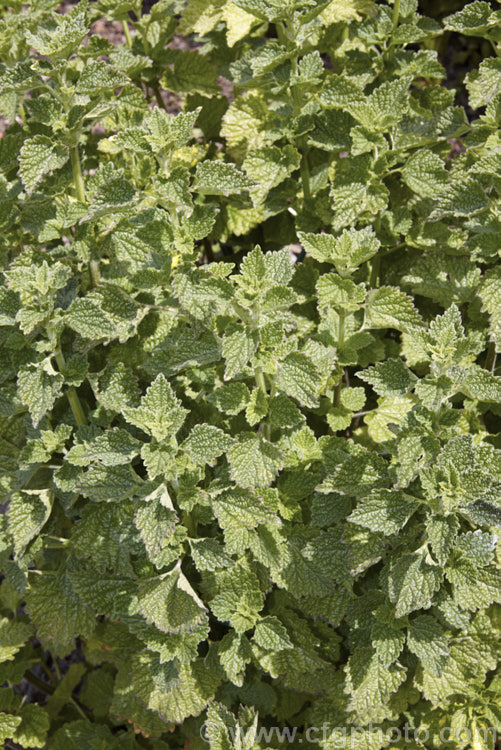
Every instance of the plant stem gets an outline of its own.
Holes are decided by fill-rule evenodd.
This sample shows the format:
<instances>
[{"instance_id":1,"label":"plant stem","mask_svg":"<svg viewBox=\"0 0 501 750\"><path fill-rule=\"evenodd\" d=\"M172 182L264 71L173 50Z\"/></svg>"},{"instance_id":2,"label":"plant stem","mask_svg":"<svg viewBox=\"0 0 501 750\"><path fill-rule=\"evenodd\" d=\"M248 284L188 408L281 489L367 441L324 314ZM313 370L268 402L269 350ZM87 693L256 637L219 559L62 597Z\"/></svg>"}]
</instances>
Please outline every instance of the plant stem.
<instances>
[{"instance_id":1,"label":"plant stem","mask_svg":"<svg viewBox=\"0 0 501 750\"><path fill-rule=\"evenodd\" d=\"M344 327L345 317L343 313L339 313L338 339L337 348L339 352L344 343ZM343 380L342 376L339 382L335 387L334 396L334 406L339 406L340 400L340 396Z\"/></svg>"},{"instance_id":2,"label":"plant stem","mask_svg":"<svg viewBox=\"0 0 501 750\"><path fill-rule=\"evenodd\" d=\"M304 201L306 202L311 199L310 180L310 173L307 154L302 152L301 159L300 169Z\"/></svg>"},{"instance_id":3,"label":"plant stem","mask_svg":"<svg viewBox=\"0 0 501 750\"><path fill-rule=\"evenodd\" d=\"M394 0L393 12L392 23L392 35L394 34L397 28L399 20L400 10L400 0Z\"/></svg>"},{"instance_id":4,"label":"plant stem","mask_svg":"<svg viewBox=\"0 0 501 750\"><path fill-rule=\"evenodd\" d=\"M78 143L72 147L70 151L74 182L78 200L83 203L85 203L85 187L82 173L81 164L78 151Z\"/></svg>"},{"instance_id":5,"label":"plant stem","mask_svg":"<svg viewBox=\"0 0 501 750\"><path fill-rule=\"evenodd\" d=\"M27 671L23 677L31 684L38 689L50 695L54 693L55 688L45 683L30 671Z\"/></svg>"},{"instance_id":6,"label":"plant stem","mask_svg":"<svg viewBox=\"0 0 501 750\"><path fill-rule=\"evenodd\" d=\"M492 373L494 373L497 355L496 350L495 342L491 341L489 344L485 363L484 367Z\"/></svg>"},{"instance_id":7,"label":"plant stem","mask_svg":"<svg viewBox=\"0 0 501 750\"><path fill-rule=\"evenodd\" d=\"M266 396L267 393L267 388L265 379L263 371L261 366L257 365L254 369L254 373L257 386ZM271 436L271 426L268 422L264 421L261 424L262 432L265 439L270 440Z\"/></svg>"},{"instance_id":8,"label":"plant stem","mask_svg":"<svg viewBox=\"0 0 501 750\"><path fill-rule=\"evenodd\" d=\"M257 365L254 369L254 373L257 386L266 394L267 390L263 371L261 366Z\"/></svg>"},{"instance_id":9,"label":"plant stem","mask_svg":"<svg viewBox=\"0 0 501 750\"><path fill-rule=\"evenodd\" d=\"M125 21L122 21L122 25L125 38L126 38L127 45L130 49L132 46L132 40L127 20L123 20Z\"/></svg>"},{"instance_id":10,"label":"plant stem","mask_svg":"<svg viewBox=\"0 0 501 750\"><path fill-rule=\"evenodd\" d=\"M197 537L197 521L192 512L184 511L182 517L182 523L186 528L190 537Z\"/></svg>"},{"instance_id":11,"label":"plant stem","mask_svg":"<svg viewBox=\"0 0 501 750\"><path fill-rule=\"evenodd\" d=\"M160 87L159 87L158 83L151 87L156 99L158 106L165 110L167 109L164 101L161 95Z\"/></svg>"},{"instance_id":12,"label":"plant stem","mask_svg":"<svg viewBox=\"0 0 501 750\"><path fill-rule=\"evenodd\" d=\"M70 386L66 393L69 403L77 425L83 425L87 424L87 421L84 410L74 386ZM55 358L60 371L64 370L66 366L64 355L60 349L55 352Z\"/></svg>"},{"instance_id":13,"label":"plant stem","mask_svg":"<svg viewBox=\"0 0 501 750\"><path fill-rule=\"evenodd\" d=\"M53 685L57 685L57 680L43 660L40 663L40 664L45 673L48 677Z\"/></svg>"},{"instance_id":14,"label":"plant stem","mask_svg":"<svg viewBox=\"0 0 501 750\"><path fill-rule=\"evenodd\" d=\"M98 260L92 259L89 264L89 267L92 284L93 287L97 287L100 282L100 272Z\"/></svg>"},{"instance_id":15,"label":"plant stem","mask_svg":"<svg viewBox=\"0 0 501 750\"><path fill-rule=\"evenodd\" d=\"M381 257L379 253L372 259L371 265L370 288L377 288L379 279L380 265Z\"/></svg>"},{"instance_id":16,"label":"plant stem","mask_svg":"<svg viewBox=\"0 0 501 750\"><path fill-rule=\"evenodd\" d=\"M84 710L80 705L74 698L70 698L70 702L72 706L76 709L80 716L88 722L90 717Z\"/></svg>"},{"instance_id":17,"label":"plant stem","mask_svg":"<svg viewBox=\"0 0 501 750\"><path fill-rule=\"evenodd\" d=\"M71 159L74 182L78 200L82 203L86 202L85 193L85 186L78 149L78 144L77 144L71 148ZM94 287L100 283L100 275L98 262L95 260L91 260L89 266L91 281Z\"/></svg>"},{"instance_id":18,"label":"plant stem","mask_svg":"<svg viewBox=\"0 0 501 750\"><path fill-rule=\"evenodd\" d=\"M204 238L203 240L203 244L205 252L206 259L208 263L214 262L215 259L211 243L209 239L208 238Z\"/></svg>"}]
</instances>

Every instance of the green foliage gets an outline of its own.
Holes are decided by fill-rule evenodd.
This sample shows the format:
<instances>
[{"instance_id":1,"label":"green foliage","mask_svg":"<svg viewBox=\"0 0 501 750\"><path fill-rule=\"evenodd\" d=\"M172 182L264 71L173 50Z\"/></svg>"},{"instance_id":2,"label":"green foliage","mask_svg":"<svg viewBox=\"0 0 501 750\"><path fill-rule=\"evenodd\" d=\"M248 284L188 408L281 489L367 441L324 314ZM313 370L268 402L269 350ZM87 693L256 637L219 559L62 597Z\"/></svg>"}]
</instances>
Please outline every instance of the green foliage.
<instances>
[{"instance_id":1,"label":"green foliage","mask_svg":"<svg viewBox=\"0 0 501 750\"><path fill-rule=\"evenodd\" d=\"M501 99L501 12L478 0L437 22L418 14L417 3L364 0L160 0L145 14L137 2L81 2L64 15L51 0L2 5L0 24L0 112L7 125L0 143L0 435L0 565L0 742L4 747L270 750L281 743L256 736L259 727L327 727L314 747L342 747L341 729L357 727L356 748L375 750L388 746L377 731L408 725L429 731L414 747L441 748L440 728L471 731L473 749L494 750L480 730L488 726L501 731L499 704L501 461L499 427L501 383L496 361L501 339L500 215ZM436 52L445 32L482 39L484 58L465 78L468 109L458 105ZM88 28L102 18L122 24L126 42L115 45ZM460 733L450 747L467 750ZM21 698L30 680L38 692ZM179 34L195 43L181 50Z\"/></svg>"}]
</instances>

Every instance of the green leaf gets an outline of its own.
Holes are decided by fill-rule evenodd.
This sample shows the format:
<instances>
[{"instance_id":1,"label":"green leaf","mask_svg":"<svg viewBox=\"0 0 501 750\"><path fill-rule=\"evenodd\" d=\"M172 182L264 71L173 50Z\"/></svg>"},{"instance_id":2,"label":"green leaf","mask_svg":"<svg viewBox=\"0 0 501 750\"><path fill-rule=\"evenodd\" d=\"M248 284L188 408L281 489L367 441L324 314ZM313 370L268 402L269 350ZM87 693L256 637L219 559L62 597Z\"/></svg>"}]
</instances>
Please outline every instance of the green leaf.
<instances>
[{"instance_id":1,"label":"green leaf","mask_svg":"<svg viewBox=\"0 0 501 750\"><path fill-rule=\"evenodd\" d=\"M383 396L405 396L413 387L417 381L417 377L406 366L401 359L390 358L382 362L361 372L357 373L358 378L370 384L378 395Z\"/></svg>"},{"instance_id":2,"label":"green leaf","mask_svg":"<svg viewBox=\"0 0 501 750\"><path fill-rule=\"evenodd\" d=\"M474 215L486 208L488 201L486 194L476 177L471 176L456 182L449 183L444 191L435 199L435 207L430 216L430 220L434 221L449 216L462 217L466 217Z\"/></svg>"},{"instance_id":3,"label":"green leaf","mask_svg":"<svg viewBox=\"0 0 501 750\"><path fill-rule=\"evenodd\" d=\"M21 722L17 727L12 737L13 740L24 748L39 748L45 745L50 725L50 720L46 711L39 705L32 703L24 705L21 709Z\"/></svg>"},{"instance_id":4,"label":"green leaf","mask_svg":"<svg viewBox=\"0 0 501 750\"><path fill-rule=\"evenodd\" d=\"M423 150L415 153L407 162L402 171L402 175L405 182L411 189L421 197L426 198L433 198L445 188L447 181L447 176L442 159L434 153L427 150Z\"/></svg>"},{"instance_id":5,"label":"green leaf","mask_svg":"<svg viewBox=\"0 0 501 750\"><path fill-rule=\"evenodd\" d=\"M184 575L180 570L176 569L174 571L151 580L142 581L139 586L138 595L138 610L145 618L148 623L154 624L165 633L190 633L205 620L205 614L206 608L193 589Z\"/></svg>"},{"instance_id":6,"label":"green leaf","mask_svg":"<svg viewBox=\"0 0 501 750\"><path fill-rule=\"evenodd\" d=\"M263 608L263 596L260 590L257 577L249 570L242 566L235 565L228 571L221 573L220 580L220 592L210 601L210 608L214 615L222 622L229 621L237 633L242 633L254 626L259 618L258 612Z\"/></svg>"},{"instance_id":7,"label":"green leaf","mask_svg":"<svg viewBox=\"0 0 501 750\"><path fill-rule=\"evenodd\" d=\"M220 428L207 424L197 424L192 429L188 437L181 446L195 463L202 466L207 463L211 465L215 464L215 459L222 454L227 452L233 443L233 438L223 432Z\"/></svg>"},{"instance_id":8,"label":"green leaf","mask_svg":"<svg viewBox=\"0 0 501 750\"><path fill-rule=\"evenodd\" d=\"M454 515L442 516L439 515L435 516L430 516L427 520L426 525L426 529L428 537L433 553L439 564L445 565L451 552L453 544L459 528L459 523L457 519Z\"/></svg>"},{"instance_id":9,"label":"green leaf","mask_svg":"<svg viewBox=\"0 0 501 750\"><path fill-rule=\"evenodd\" d=\"M253 433L245 432L239 435L237 440L227 453L230 469L230 475L233 481L242 488L265 487L270 485L283 466L283 459L281 451L261 436Z\"/></svg>"},{"instance_id":10,"label":"green leaf","mask_svg":"<svg viewBox=\"0 0 501 750\"><path fill-rule=\"evenodd\" d=\"M486 370L477 365L473 364L466 369L459 381L458 389L470 398L485 401L498 403L501 399L501 377L496 377Z\"/></svg>"},{"instance_id":11,"label":"green leaf","mask_svg":"<svg viewBox=\"0 0 501 750\"><path fill-rule=\"evenodd\" d=\"M200 108L196 109L192 112L180 113L176 116L171 115L158 107L155 107L145 122L151 134L145 137L154 152L177 149L186 144L193 135L193 128L200 112Z\"/></svg>"},{"instance_id":12,"label":"green leaf","mask_svg":"<svg viewBox=\"0 0 501 750\"><path fill-rule=\"evenodd\" d=\"M84 38L88 32L86 17L86 3L81 3L72 9L70 13L63 16L53 15L51 24L46 27L42 26L34 35L30 31L26 31L26 39L33 48L42 55L55 59L68 59Z\"/></svg>"},{"instance_id":13,"label":"green leaf","mask_svg":"<svg viewBox=\"0 0 501 750\"><path fill-rule=\"evenodd\" d=\"M95 463L81 476L78 482L78 486L81 493L86 497L96 502L112 502L121 500L133 494L138 487L140 480L138 476L129 465L110 466L110 467L101 464Z\"/></svg>"},{"instance_id":14,"label":"green leaf","mask_svg":"<svg viewBox=\"0 0 501 750\"><path fill-rule=\"evenodd\" d=\"M135 334L138 325L146 312L133 300L117 286L108 284L89 293L84 297L76 298L65 314L65 321L67 325L83 337L94 341L118 338L122 343Z\"/></svg>"},{"instance_id":15,"label":"green leaf","mask_svg":"<svg viewBox=\"0 0 501 750\"><path fill-rule=\"evenodd\" d=\"M299 238L306 250L311 256L320 262L326 262L333 263L341 277L353 273L361 264L375 255L378 251L380 244L372 229L366 228L361 230L347 229L338 237L326 234L312 234L298 233Z\"/></svg>"},{"instance_id":16,"label":"green leaf","mask_svg":"<svg viewBox=\"0 0 501 750\"><path fill-rule=\"evenodd\" d=\"M265 650L277 652L286 649L290 649L294 647L289 637L286 629L276 617L272 616L268 616L259 621L256 626L252 640Z\"/></svg>"},{"instance_id":17,"label":"green leaf","mask_svg":"<svg viewBox=\"0 0 501 750\"><path fill-rule=\"evenodd\" d=\"M17 559L21 556L29 543L33 539L38 535L50 516L52 505L52 497L49 490L32 490L15 493L10 500L8 512L8 528L14 542L14 552Z\"/></svg>"},{"instance_id":18,"label":"green leaf","mask_svg":"<svg viewBox=\"0 0 501 750\"><path fill-rule=\"evenodd\" d=\"M346 692L350 694L349 709L356 711L363 711L370 707L375 707L383 705L388 702L390 695L396 691L405 678L405 671L401 666L393 664L389 667L385 667L376 654L372 656L369 648L359 648L349 658L346 670Z\"/></svg>"},{"instance_id":19,"label":"green leaf","mask_svg":"<svg viewBox=\"0 0 501 750\"><path fill-rule=\"evenodd\" d=\"M404 332L409 331L422 325L421 317L411 298L395 287L384 286L370 292L367 298L367 310L368 326L375 328L394 328Z\"/></svg>"},{"instance_id":20,"label":"green leaf","mask_svg":"<svg viewBox=\"0 0 501 750\"><path fill-rule=\"evenodd\" d=\"M498 300L501 293L501 269L497 268L493 268L488 270L483 277L478 293L482 301L482 311L487 312L489 316L489 336L490 340L496 343L496 350L500 348L501 334L501 311Z\"/></svg>"},{"instance_id":21,"label":"green leaf","mask_svg":"<svg viewBox=\"0 0 501 750\"><path fill-rule=\"evenodd\" d=\"M66 723L56 731L51 739L51 750L78 750L85 747L93 750L104 747L110 748L110 750L118 750L118 745L111 731L107 726L84 720L79 720Z\"/></svg>"},{"instance_id":22,"label":"green leaf","mask_svg":"<svg viewBox=\"0 0 501 750\"><path fill-rule=\"evenodd\" d=\"M246 667L251 660L252 656L252 651L248 640L245 635L238 634L233 631L229 631L219 642L218 647L218 657L227 677L231 682L239 687L243 687Z\"/></svg>"},{"instance_id":23,"label":"green leaf","mask_svg":"<svg viewBox=\"0 0 501 750\"><path fill-rule=\"evenodd\" d=\"M215 514L222 529L243 528L252 529L261 524L279 524L276 510L267 506L266 499L248 492L237 490L230 490L222 493L213 499L212 504Z\"/></svg>"},{"instance_id":24,"label":"green leaf","mask_svg":"<svg viewBox=\"0 0 501 750\"><path fill-rule=\"evenodd\" d=\"M256 184L233 164L216 161L205 161L197 165L195 184L195 190L202 194L230 196L236 194L248 191Z\"/></svg>"},{"instance_id":25,"label":"green leaf","mask_svg":"<svg viewBox=\"0 0 501 750\"><path fill-rule=\"evenodd\" d=\"M251 191L256 205L264 201L270 190L280 184L299 167L300 156L297 150L292 146L288 145L281 149L274 147L264 147L249 153L242 165L244 171L253 182L259 185Z\"/></svg>"},{"instance_id":26,"label":"green leaf","mask_svg":"<svg viewBox=\"0 0 501 750\"><path fill-rule=\"evenodd\" d=\"M152 561L158 556L171 537L175 529L177 518L167 489L162 485L137 506L134 515L134 522L149 556Z\"/></svg>"},{"instance_id":27,"label":"green leaf","mask_svg":"<svg viewBox=\"0 0 501 750\"><path fill-rule=\"evenodd\" d=\"M303 406L311 408L318 407L319 375L313 361L306 354L295 352L288 355L279 367L276 383L277 387L282 390L289 396L295 399Z\"/></svg>"},{"instance_id":28,"label":"green leaf","mask_svg":"<svg viewBox=\"0 0 501 750\"><path fill-rule=\"evenodd\" d=\"M466 86L468 91L470 106L474 109L486 106L500 94L501 90L501 61L496 58L487 58L482 61L478 69L471 70L466 77Z\"/></svg>"},{"instance_id":29,"label":"green leaf","mask_svg":"<svg viewBox=\"0 0 501 750\"><path fill-rule=\"evenodd\" d=\"M108 64L102 61L92 60L87 64L79 78L76 91L80 94L94 95L100 92L111 91L127 83L127 78Z\"/></svg>"},{"instance_id":30,"label":"green leaf","mask_svg":"<svg viewBox=\"0 0 501 750\"><path fill-rule=\"evenodd\" d=\"M10 620L6 618L0 618L0 662L10 661L21 649L33 635L33 626L29 623L18 620Z\"/></svg>"},{"instance_id":31,"label":"green leaf","mask_svg":"<svg viewBox=\"0 0 501 750\"><path fill-rule=\"evenodd\" d=\"M63 376L54 370L49 360L45 361L37 365L29 365L20 369L17 381L19 397L22 403L28 407L34 427L37 427L41 420L52 408L56 400L61 394L61 389L64 381Z\"/></svg>"},{"instance_id":32,"label":"green leaf","mask_svg":"<svg viewBox=\"0 0 501 750\"><path fill-rule=\"evenodd\" d=\"M129 463L139 452L140 442L132 436L127 431L120 428L114 428L89 440L77 441L66 455L66 459L72 464L79 466L87 466L94 461L99 461L106 466L114 466Z\"/></svg>"},{"instance_id":33,"label":"green leaf","mask_svg":"<svg viewBox=\"0 0 501 750\"><path fill-rule=\"evenodd\" d=\"M371 641L383 665L387 668L397 660L405 644L405 635L403 631L385 622L376 620L372 626L371 635Z\"/></svg>"},{"instance_id":34,"label":"green leaf","mask_svg":"<svg viewBox=\"0 0 501 750\"><path fill-rule=\"evenodd\" d=\"M421 615L410 621L407 636L407 643L409 650L413 652L420 660L426 670L431 674L437 676L441 675L449 658L449 651L446 637L442 628L434 618L429 615Z\"/></svg>"},{"instance_id":35,"label":"green leaf","mask_svg":"<svg viewBox=\"0 0 501 750\"><path fill-rule=\"evenodd\" d=\"M8 714L0 711L0 741L3 742L8 739L12 738L17 728L22 722L22 717L17 715Z\"/></svg>"},{"instance_id":36,"label":"green leaf","mask_svg":"<svg viewBox=\"0 0 501 750\"><path fill-rule=\"evenodd\" d=\"M389 574L389 599L396 605L396 617L402 617L418 609L426 609L430 607L432 596L439 588L443 575L442 570L437 566L430 565L424 558L422 554L415 553L402 555L394 564Z\"/></svg>"},{"instance_id":37,"label":"green leaf","mask_svg":"<svg viewBox=\"0 0 501 750\"><path fill-rule=\"evenodd\" d=\"M194 50L187 50L176 54L174 61L174 68L172 72L168 70L164 73L163 80L164 88L181 93L192 93L196 92L210 96L220 93L220 90L217 84L218 75L216 67L210 63L206 56L201 54Z\"/></svg>"},{"instance_id":38,"label":"green leaf","mask_svg":"<svg viewBox=\"0 0 501 750\"><path fill-rule=\"evenodd\" d=\"M120 362L116 364L110 364L93 380L91 380L98 403L105 408L119 413L124 405L128 405L137 404L139 400L139 393L136 379L132 371L124 364Z\"/></svg>"},{"instance_id":39,"label":"green leaf","mask_svg":"<svg viewBox=\"0 0 501 750\"><path fill-rule=\"evenodd\" d=\"M468 35L479 36L483 36L488 28L492 10L490 4L481 0L476 1L466 5L463 9L449 16L444 19L445 28L449 30L459 32Z\"/></svg>"},{"instance_id":40,"label":"green leaf","mask_svg":"<svg viewBox=\"0 0 501 750\"><path fill-rule=\"evenodd\" d=\"M161 441L167 438L174 439L185 420L187 412L181 405L170 385L163 374L159 374L148 388L145 395L141 399L141 404L137 408L126 407L121 411L128 422L138 427L148 434L153 436L157 440Z\"/></svg>"},{"instance_id":41,"label":"green leaf","mask_svg":"<svg viewBox=\"0 0 501 750\"><path fill-rule=\"evenodd\" d=\"M244 383L233 382L223 386L212 391L208 396L208 401L213 404L222 412L229 415L236 415L245 409L250 397L250 391Z\"/></svg>"},{"instance_id":42,"label":"green leaf","mask_svg":"<svg viewBox=\"0 0 501 750\"><path fill-rule=\"evenodd\" d=\"M63 144L42 135L37 135L32 138L25 141L21 150L19 158L19 172L24 185L30 195L45 176L64 166L69 157L69 151Z\"/></svg>"},{"instance_id":43,"label":"green leaf","mask_svg":"<svg viewBox=\"0 0 501 750\"><path fill-rule=\"evenodd\" d=\"M373 491L368 497L360 500L355 509L347 518L352 522L374 531L382 532L388 536L399 532L419 506L413 498L400 491L382 489Z\"/></svg>"},{"instance_id":44,"label":"green leaf","mask_svg":"<svg viewBox=\"0 0 501 750\"><path fill-rule=\"evenodd\" d=\"M198 716L206 707L209 701L213 698L220 680L219 675L201 660L182 666L178 672L170 661L162 665L156 655L146 652L138 654L133 665L132 680L136 694L142 701L146 707L156 712L167 723L181 723L190 716Z\"/></svg>"},{"instance_id":45,"label":"green leaf","mask_svg":"<svg viewBox=\"0 0 501 750\"><path fill-rule=\"evenodd\" d=\"M349 279L340 276L334 273L328 273L321 275L316 285L319 307L322 308L330 306L339 312L349 313L358 310L365 299L366 293L365 286L362 284L357 285Z\"/></svg>"},{"instance_id":46,"label":"green leaf","mask_svg":"<svg viewBox=\"0 0 501 750\"><path fill-rule=\"evenodd\" d=\"M44 574L31 576L30 587L26 596L26 605L27 611L36 629L36 635L45 647L50 649L55 655L64 656L74 650L76 637L88 637L95 628L95 617L93 612L85 605L74 591L71 585L67 574L63 571L56 573L48 571Z\"/></svg>"},{"instance_id":47,"label":"green leaf","mask_svg":"<svg viewBox=\"0 0 501 750\"><path fill-rule=\"evenodd\" d=\"M224 377L225 380L230 380L241 373L255 353L257 346L255 338L250 331L243 328L239 328L229 333L225 334L223 340L222 355L226 361L226 365Z\"/></svg>"}]
</instances>

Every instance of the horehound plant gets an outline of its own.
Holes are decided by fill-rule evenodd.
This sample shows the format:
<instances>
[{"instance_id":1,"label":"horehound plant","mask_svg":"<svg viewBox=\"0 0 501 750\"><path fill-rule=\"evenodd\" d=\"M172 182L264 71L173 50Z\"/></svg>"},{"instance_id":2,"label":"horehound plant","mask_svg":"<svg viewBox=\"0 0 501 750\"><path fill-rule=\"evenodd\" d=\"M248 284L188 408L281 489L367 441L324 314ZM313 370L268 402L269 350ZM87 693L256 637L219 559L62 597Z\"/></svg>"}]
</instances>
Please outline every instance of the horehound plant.
<instances>
[{"instance_id":1,"label":"horehound plant","mask_svg":"<svg viewBox=\"0 0 501 750\"><path fill-rule=\"evenodd\" d=\"M1 193L0 378L0 482L5 511L0 517L0 739L6 748L262 750L283 746L278 734L259 739L258 727L297 729L290 747L494 750L494 732L501 730L499 656L501 575L497 531L501 525L500 380L496 366L501 324L500 223L501 16L485 1L472 2L440 23L420 15L414 0L376 3L371 0L161 0L145 15L137 3L81 2L63 15L52 0L3 5L0 29L0 108L8 126L0 142ZM464 80L470 108L458 106L435 50L444 32L487 39L488 55ZM102 17L121 24L125 44L114 45L88 28ZM387 739L406 726L412 739ZM309 743L303 733L310 727L322 728Z\"/></svg>"}]
</instances>

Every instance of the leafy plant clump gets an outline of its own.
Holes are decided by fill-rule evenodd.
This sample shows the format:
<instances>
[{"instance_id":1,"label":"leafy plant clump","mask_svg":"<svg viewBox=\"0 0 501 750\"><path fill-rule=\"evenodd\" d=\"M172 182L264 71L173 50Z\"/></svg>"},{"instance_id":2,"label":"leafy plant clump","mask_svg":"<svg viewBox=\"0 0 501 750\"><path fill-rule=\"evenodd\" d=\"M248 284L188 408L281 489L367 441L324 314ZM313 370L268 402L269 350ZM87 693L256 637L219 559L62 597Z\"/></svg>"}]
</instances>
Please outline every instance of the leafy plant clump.
<instances>
[{"instance_id":1,"label":"leafy plant clump","mask_svg":"<svg viewBox=\"0 0 501 750\"><path fill-rule=\"evenodd\" d=\"M0 109L8 126L0 142L0 246L0 481L5 511L0 517L0 741L6 748L262 750L284 746L278 734L259 739L256 728L296 728L290 747L494 749L494 730L501 731L499 658L501 583L498 531L501 524L500 377L495 374L501 327L501 137L501 12L478 0L438 22L418 14L417 0L265 0L161 0L143 15L139 2L81 2L63 15L54 0L3 3L0 24ZM468 110L458 105L435 50L459 34L483 38L486 58L465 76ZM101 19L123 24L124 42L116 45L97 33ZM412 737L393 741L381 733L407 726Z\"/></svg>"}]
</instances>

